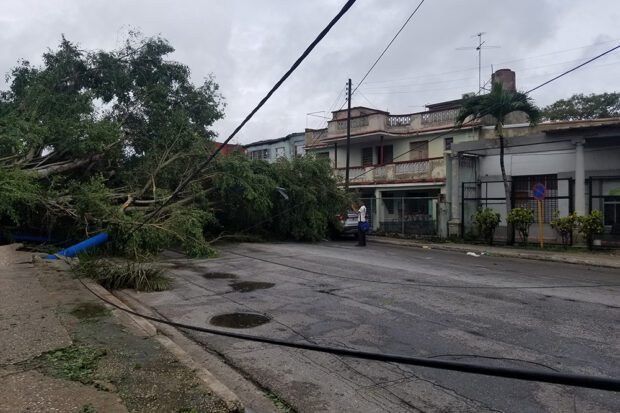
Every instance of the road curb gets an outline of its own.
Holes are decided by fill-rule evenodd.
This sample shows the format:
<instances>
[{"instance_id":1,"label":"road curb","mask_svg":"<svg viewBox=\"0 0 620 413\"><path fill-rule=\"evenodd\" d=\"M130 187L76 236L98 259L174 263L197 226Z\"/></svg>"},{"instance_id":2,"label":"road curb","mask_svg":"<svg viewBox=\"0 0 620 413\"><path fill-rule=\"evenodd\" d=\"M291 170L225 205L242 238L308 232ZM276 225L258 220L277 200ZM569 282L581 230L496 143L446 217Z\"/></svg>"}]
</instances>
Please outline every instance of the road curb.
<instances>
[{"instance_id":1,"label":"road curb","mask_svg":"<svg viewBox=\"0 0 620 413\"><path fill-rule=\"evenodd\" d=\"M246 411L238 396L199 363L194 360L188 352L187 352L171 339L164 329L158 329L149 321L143 318L128 313L124 313L131 318L131 320L137 324L147 332L155 339L184 365L195 373L213 393L223 400L227 407L232 412L242 412ZM124 292L118 291L113 294L94 282L90 282L89 289L94 285L97 287L96 292L115 304L127 309L149 315L150 311L141 304Z\"/></svg>"},{"instance_id":2,"label":"road curb","mask_svg":"<svg viewBox=\"0 0 620 413\"><path fill-rule=\"evenodd\" d=\"M465 253L471 251L478 252L484 252L490 255L511 258L515 258L544 261L548 261L580 265L585 265L609 268L620 268L620 259L615 262L608 262L595 258L581 258L572 256L544 255L519 251L510 251L494 250L488 251L476 245L469 248L465 245L457 245L430 243L422 243L414 241L388 238L373 236L367 237L370 242L414 248L442 250L448 251Z\"/></svg>"}]
</instances>

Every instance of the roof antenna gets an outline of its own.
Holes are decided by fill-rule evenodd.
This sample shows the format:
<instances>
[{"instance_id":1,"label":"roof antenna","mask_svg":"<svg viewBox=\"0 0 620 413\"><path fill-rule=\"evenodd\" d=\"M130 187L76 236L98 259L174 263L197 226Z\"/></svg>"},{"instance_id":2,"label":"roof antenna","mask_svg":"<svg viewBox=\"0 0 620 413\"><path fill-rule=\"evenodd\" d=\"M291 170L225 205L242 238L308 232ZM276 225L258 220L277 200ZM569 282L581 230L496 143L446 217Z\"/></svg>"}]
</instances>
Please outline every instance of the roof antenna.
<instances>
[{"instance_id":1,"label":"roof antenna","mask_svg":"<svg viewBox=\"0 0 620 413\"><path fill-rule=\"evenodd\" d=\"M482 91L481 71L482 65L482 49L499 48L501 46L485 46L486 41L482 41L482 36L486 34L486 32L478 32L470 37L478 37L478 45L475 47L460 47L455 50L476 50L478 53L478 80L479 88L478 93L479 95Z\"/></svg>"}]
</instances>

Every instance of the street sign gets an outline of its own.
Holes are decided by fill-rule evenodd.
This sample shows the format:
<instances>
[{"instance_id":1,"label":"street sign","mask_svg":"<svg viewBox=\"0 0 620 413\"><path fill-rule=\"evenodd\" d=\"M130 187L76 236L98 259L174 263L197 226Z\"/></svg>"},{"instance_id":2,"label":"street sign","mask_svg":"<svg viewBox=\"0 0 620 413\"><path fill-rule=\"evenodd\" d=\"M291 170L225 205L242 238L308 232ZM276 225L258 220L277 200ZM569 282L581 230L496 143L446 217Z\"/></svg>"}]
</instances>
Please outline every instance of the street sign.
<instances>
[{"instance_id":1,"label":"street sign","mask_svg":"<svg viewBox=\"0 0 620 413\"><path fill-rule=\"evenodd\" d=\"M544 185L540 182L535 184L532 188L532 194L534 199L537 200L543 200L545 197L545 193L546 189Z\"/></svg>"},{"instance_id":2,"label":"street sign","mask_svg":"<svg viewBox=\"0 0 620 413\"><path fill-rule=\"evenodd\" d=\"M546 189L543 183L537 182L532 188L532 195L535 200L537 200L538 219L539 227L539 238L540 248L544 248L543 233L543 222L542 205L542 201L545 197L545 193Z\"/></svg>"}]
</instances>

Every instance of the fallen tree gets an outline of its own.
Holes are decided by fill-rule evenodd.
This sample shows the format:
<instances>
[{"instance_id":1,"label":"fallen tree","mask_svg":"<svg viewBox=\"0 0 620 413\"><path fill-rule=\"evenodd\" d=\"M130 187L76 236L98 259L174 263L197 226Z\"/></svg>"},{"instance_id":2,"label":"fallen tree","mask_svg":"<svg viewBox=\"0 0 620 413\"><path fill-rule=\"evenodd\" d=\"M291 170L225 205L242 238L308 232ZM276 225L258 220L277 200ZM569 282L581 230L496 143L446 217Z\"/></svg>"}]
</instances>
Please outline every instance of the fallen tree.
<instances>
[{"instance_id":1,"label":"fallen tree","mask_svg":"<svg viewBox=\"0 0 620 413\"><path fill-rule=\"evenodd\" d=\"M189 67L166 58L174 49L163 39L131 34L121 49L113 51L84 51L63 37L58 49L45 52L41 67L22 60L10 73L10 88L0 94L0 228L8 238L16 229L52 235L57 239L81 239L100 231L110 232L109 252L137 259L171 246L181 246L189 255L205 255L211 251L205 234L211 239L225 234L242 233L308 240L319 240L344 202L344 196L337 188L328 163L310 158L279 162L273 165L240 157L223 158L196 174L194 169L214 150L212 124L223 117L224 101L212 76L197 86L191 82ZM195 176L184 190L177 193L178 185L190 176Z\"/></svg>"}]
</instances>

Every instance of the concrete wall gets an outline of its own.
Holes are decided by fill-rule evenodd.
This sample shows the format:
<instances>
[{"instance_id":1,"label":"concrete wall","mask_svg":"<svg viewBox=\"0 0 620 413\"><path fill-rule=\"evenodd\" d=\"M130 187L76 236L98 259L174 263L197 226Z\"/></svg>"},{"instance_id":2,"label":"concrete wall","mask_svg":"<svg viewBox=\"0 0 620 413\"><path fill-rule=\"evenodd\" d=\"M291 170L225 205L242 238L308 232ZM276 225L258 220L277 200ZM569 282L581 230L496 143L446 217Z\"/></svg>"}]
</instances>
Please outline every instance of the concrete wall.
<instances>
[{"instance_id":1,"label":"concrete wall","mask_svg":"<svg viewBox=\"0 0 620 413\"><path fill-rule=\"evenodd\" d=\"M533 148L524 148L519 151L528 153L514 153L505 155L506 175L513 176L548 174L558 174L558 177L574 177L575 165L575 149L574 148L539 152L532 151ZM620 175L620 146L617 147L595 148L586 147L584 151L586 176L595 175ZM479 158L479 174L481 178L501 178L499 155L490 155Z\"/></svg>"}]
</instances>

